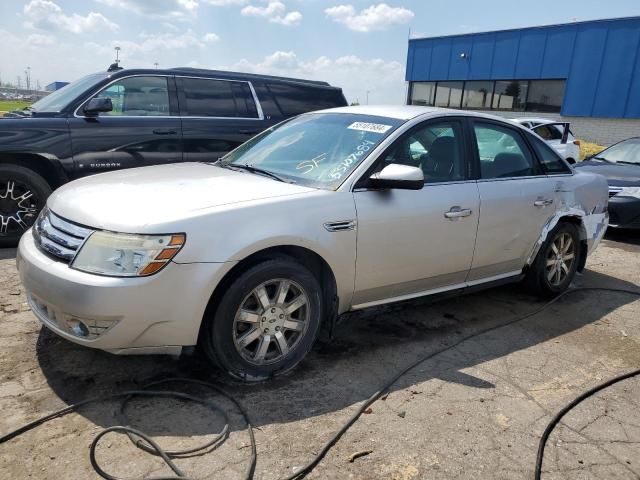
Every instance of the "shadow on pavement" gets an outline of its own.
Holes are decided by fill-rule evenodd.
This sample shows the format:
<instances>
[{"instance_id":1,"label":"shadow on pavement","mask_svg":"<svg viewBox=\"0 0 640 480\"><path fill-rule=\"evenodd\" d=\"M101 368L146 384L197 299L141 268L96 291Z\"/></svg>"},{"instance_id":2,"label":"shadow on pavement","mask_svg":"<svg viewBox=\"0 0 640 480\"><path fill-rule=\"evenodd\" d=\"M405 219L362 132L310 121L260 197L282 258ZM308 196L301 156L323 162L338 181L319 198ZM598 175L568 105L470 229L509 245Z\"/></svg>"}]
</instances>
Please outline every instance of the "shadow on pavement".
<instances>
[{"instance_id":1,"label":"shadow on pavement","mask_svg":"<svg viewBox=\"0 0 640 480\"><path fill-rule=\"evenodd\" d=\"M374 309L351 315L339 325L336 339L330 344L320 344L291 375L260 384L242 385L225 380L227 387L247 408L254 426L286 423L341 410L364 400L397 371L422 356L473 332L508 321L538 308L543 302L522 292L518 286L509 286L433 303L424 300ZM484 335L481 341L465 342L444 357L438 357L424 364L399 381L391 390L400 390L434 378L482 389L494 388L493 384L460 371L467 368L550 340L599 320L614 310L638 299L630 295L602 292L579 292L563 299L535 317ZM38 339L37 354L40 366L51 388L64 402L71 403L90 397L138 387L151 379L182 376L213 380L222 379L221 374L210 367L196 355L177 360L166 357L120 357L78 346L61 339L43 328ZM219 428L218 420L204 421L208 414L199 407L179 405L175 400L144 400L131 402L131 423L152 435L190 436L216 432ZM601 286L637 290L637 285L587 270L577 281L577 286ZM116 406L112 403L87 408L78 413L104 428L118 423L113 414ZM231 429L238 430L245 428L236 414L231 417Z\"/></svg>"}]
</instances>

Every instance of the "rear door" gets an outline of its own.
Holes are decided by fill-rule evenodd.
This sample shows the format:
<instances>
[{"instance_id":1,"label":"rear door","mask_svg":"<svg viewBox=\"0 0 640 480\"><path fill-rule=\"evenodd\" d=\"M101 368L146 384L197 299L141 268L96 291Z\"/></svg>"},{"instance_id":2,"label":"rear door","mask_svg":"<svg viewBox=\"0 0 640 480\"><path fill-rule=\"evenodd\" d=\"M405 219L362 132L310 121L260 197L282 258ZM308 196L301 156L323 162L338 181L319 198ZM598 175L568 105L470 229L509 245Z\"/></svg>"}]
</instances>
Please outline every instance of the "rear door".
<instances>
[{"instance_id":1,"label":"rear door","mask_svg":"<svg viewBox=\"0 0 640 480\"><path fill-rule=\"evenodd\" d=\"M214 161L268 127L250 82L197 77L177 77L178 94L182 124L184 155L184 161Z\"/></svg>"},{"instance_id":2,"label":"rear door","mask_svg":"<svg viewBox=\"0 0 640 480\"><path fill-rule=\"evenodd\" d=\"M520 272L539 237L543 227L555 213L555 184L544 172L522 135L517 129L487 120L474 120L472 132L474 137L479 168L478 186L480 198L480 216L474 258L468 278L469 282L496 277L513 275Z\"/></svg>"},{"instance_id":3,"label":"rear door","mask_svg":"<svg viewBox=\"0 0 640 480\"><path fill-rule=\"evenodd\" d=\"M181 123L177 111L177 99L175 93L175 84L172 76L152 75L138 75L119 79L104 87L92 97L107 97L111 99L114 109L110 112L103 112L96 116L85 116L81 105L69 121L72 149L76 173L80 176L116 169L177 162L182 161Z\"/></svg>"}]
</instances>

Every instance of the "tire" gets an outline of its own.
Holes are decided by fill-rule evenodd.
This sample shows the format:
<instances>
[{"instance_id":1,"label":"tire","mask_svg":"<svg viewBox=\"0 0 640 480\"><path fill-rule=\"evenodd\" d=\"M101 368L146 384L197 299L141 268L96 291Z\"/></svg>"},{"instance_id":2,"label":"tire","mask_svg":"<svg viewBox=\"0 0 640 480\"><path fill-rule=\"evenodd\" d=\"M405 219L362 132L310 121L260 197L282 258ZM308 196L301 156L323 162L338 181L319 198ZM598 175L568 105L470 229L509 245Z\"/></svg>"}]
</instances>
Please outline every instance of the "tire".
<instances>
[{"instance_id":1,"label":"tire","mask_svg":"<svg viewBox=\"0 0 640 480\"><path fill-rule=\"evenodd\" d=\"M549 234L540 249L525 278L525 284L532 292L544 297L555 296L565 291L573 281L578 265L581 246L579 232L576 225L566 222L560 222ZM551 264L552 260L556 262Z\"/></svg>"},{"instance_id":2,"label":"tire","mask_svg":"<svg viewBox=\"0 0 640 480\"><path fill-rule=\"evenodd\" d=\"M266 260L249 268L230 284L213 314L205 317L200 344L207 358L232 377L248 382L264 380L290 371L307 355L317 337L323 314L322 290L316 276L288 256Z\"/></svg>"},{"instance_id":3,"label":"tire","mask_svg":"<svg viewBox=\"0 0 640 480\"><path fill-rule=\"evenodd\" d=\"M44 178L32 170L21 166L10 164L0 164L0 247L12 247L16 246L21 236L35 221L40 211L46 205L46 200L53 190Z\"/></svg>"}]
</instances>

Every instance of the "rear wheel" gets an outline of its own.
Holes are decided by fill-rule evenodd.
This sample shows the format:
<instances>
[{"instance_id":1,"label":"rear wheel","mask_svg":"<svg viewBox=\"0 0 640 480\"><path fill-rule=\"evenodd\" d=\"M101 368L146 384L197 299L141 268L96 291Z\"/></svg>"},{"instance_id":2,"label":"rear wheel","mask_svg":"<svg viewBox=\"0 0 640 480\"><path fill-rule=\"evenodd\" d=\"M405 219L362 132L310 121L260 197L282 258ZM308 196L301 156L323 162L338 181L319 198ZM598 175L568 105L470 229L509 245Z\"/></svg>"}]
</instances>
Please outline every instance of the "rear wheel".
<instances>
[{"instance_id":1,"label":"rear wheel","mask_svg":"<svg viewBox=\"0 0 640 480\"><path fill-rule=\"evenodd\" d=\"M322 316L321 288L316 278L304 267L287 257L264 261L241 274L227 289L212 318L206 318L201 343L206 356L233 377L248 381L258 381L287 372L296 366L310 350L317 336Z\"/></svg>"},{"instance_id":2,"label":"rear wheel","mask_svg":"<svg viewBox=\"0 0 640 480\"><path fill-rule=\"evenodd\" d=\"M544 295L556 295L566 290L569 286L575 275L577 268L581 245L577 226L571 223L560 222L550 233L540 249L527 275L525 281L534 292Z\"/></svg>"},{"instance_id":3,"label":"rear wheel","mask_svg":"<svg viewBox=\"0 0 640 480\"><path fill-rule=\"evenodd\" d=\"M15 247L24 232L33 225L40 210L45 206L46 200L52 191L46 180L34 171L17 165L7 164L0 164L0 247Z\"/></svg>"}]
</instances>

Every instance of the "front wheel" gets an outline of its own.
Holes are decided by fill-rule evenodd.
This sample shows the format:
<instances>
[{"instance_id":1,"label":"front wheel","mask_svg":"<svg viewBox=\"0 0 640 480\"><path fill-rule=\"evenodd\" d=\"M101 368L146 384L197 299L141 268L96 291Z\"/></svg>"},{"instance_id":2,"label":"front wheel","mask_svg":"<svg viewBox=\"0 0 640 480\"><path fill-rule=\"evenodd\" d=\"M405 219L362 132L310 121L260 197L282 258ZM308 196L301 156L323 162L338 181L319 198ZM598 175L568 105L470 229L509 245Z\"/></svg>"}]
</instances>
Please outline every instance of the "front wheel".
<instances>
[{"instance_id":1,"label":"front wheel","mask_svg":"<svg viewBox=\"0 0 640 480\"><path fill-rule=\"evenodd\" d=\"M526 284L536 293L546 296L560 294L568 288L576 273L581 246L578 228L573 223L560 222L549 234L546 240L540 249L525 278Z\"/></svg>"},{"instance_id":2,"label":"front wheel","mask_svg":"<svg viewBox=\"0 0 640 480\"><path fill-rule=\"evenodd\" d=\"M296 366L310 350L317 336L323 312L321 288L317 279L307 269L288 257L267 260L250 268L239 276L228 288L211 318L206 318L203 332L200 341L206 356L231 376L246 381L258 381L287 372Z\"/></svg>"},{"instance_id":3,"label":"front wheel","mask_svg":"<svg viewBox=\"0 0 640 480\"><path fill-rule=\"evenodd\" d=\"M52 190L46 180L34 171L17 165L9 164L0 164L0 247L11 247L16 246L22 234L33 225L39 212L44 206Z\"/></svg>"}]
</instances>

